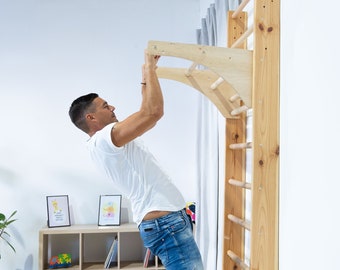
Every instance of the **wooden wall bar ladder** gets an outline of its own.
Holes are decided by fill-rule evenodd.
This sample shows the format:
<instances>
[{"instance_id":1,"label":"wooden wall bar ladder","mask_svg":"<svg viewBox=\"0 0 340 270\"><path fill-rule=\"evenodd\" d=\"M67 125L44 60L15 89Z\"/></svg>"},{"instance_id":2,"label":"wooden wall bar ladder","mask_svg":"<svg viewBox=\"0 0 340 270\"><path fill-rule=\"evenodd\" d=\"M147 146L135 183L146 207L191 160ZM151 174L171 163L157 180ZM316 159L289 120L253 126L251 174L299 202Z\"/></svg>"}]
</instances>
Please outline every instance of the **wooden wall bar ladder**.
<instances>
[{"instance_id":1,"label":"wooden wall bar ladder","mask_svg":"<svg viewBox=\"0 0 340 270\"><path fill-rule=\"evenodd\" d=\"M246 117L244 113L237 119L226 119L226 176L225 197L225 209L226 213L225 224L223 270L239 269L278 270L278 218L279 154L279 73L280 1L270 0L254 0L254 48L252 98L252 115L253 119L252 126L253 133L252 142L246 142L245 137L246 125L245 127ZM246 30L246 13L237 10L237 17L232 12L228 12L228 47L234 47L233 42L240 39ZM249 188L250 184L245 182L244 176L246 167L244 152L246 148L252 148L251 219L250 221L244 219L245 205L245 194L244 189ZM250 230L250 261L246 265L243 242L245 230ZM247 44L239 42L237 47L245 49Z\"/></svg>"},{"instance_id":2,"label":"wooden wall bar ladder","mask_svg":"<svg viewBox=\"0 0 340 270\"><path fill-rule=\"evenodd\" d=\"M178 57L193 61L193 65L189 69L160 67L156 70L158 77L179 81L195 88L212 101L226 119L226 163L224 235L223 242L223 270L247 269L252 270L278 270L278 197L279 175L279 72L280 0L254 0L254 26L248 29L247 24L247 13L237 10L237 16L228 15L228 32L230 42L228 46L234 48L226 48L169 42L149 41L148 50L151 54ZM245 150L252 148L252 183L245 183ZM251 142L246 142L246 113L247 109L252 109L253 121L253 137ZM251 189L251 221L245 220L245 190ZM245 230L250 231L250 261L248 265L244 260L244 246ZM254 40L254 51L246 50L246 39L253 30ZM206 66L205 70L196 70L197 65ZM250 1L244 0L242 5L244 6Z\"/></svg>"}]
</instances>

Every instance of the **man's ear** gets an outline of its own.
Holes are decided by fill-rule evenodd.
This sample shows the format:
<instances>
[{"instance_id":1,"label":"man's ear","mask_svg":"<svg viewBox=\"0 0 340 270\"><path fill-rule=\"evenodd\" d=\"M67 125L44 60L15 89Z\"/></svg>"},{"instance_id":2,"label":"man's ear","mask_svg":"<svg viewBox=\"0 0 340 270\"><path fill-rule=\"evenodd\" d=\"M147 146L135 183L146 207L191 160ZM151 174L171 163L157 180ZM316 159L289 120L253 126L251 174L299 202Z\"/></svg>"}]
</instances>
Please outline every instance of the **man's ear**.
<instances>
[{"instance_id":1,"label":"man's ear","mask_svg":"<svg viewBox=\"0 0 340 270\"><path fill-rule=\"evenodd\" d=\"M96 118L91 114L86 114L85 118L88 120L92 120Z\"/></svg>"}]
</instances>

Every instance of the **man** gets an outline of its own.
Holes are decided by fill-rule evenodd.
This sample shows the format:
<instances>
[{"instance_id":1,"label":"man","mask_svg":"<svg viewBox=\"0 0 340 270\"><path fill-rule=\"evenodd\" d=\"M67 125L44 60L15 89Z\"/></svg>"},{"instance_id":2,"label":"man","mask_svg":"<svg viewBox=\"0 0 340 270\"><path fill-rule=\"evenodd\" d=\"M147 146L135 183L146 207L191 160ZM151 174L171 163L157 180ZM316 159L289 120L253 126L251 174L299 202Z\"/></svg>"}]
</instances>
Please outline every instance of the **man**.
<instances>
[{"instance_id":1,"label":"man","mask_svg":"<svg viewBox=\"0 0 340 270\"><path fill-rule=\"evenodd\" d=\"M95 93L90 94L77 98L72 104L69 111L70 118L75 125L90 136L87 143L92 158L96 164L116 185L120 190L131 202L134 221L138 224L140 234L145 246L160 258L167 270L203 270L201 256L193 236L191 222L184 210L185 202L181 194L164 171L160 167L157 161L142 143L137 138L153 127L163 115L163 97L156 72L159 56L149 55L146 51L145 56L145 63L142 70L142 100L140 109L122 121L118 121L114 112L115 108L109 104Z\"/></svg>"}]
</instances>

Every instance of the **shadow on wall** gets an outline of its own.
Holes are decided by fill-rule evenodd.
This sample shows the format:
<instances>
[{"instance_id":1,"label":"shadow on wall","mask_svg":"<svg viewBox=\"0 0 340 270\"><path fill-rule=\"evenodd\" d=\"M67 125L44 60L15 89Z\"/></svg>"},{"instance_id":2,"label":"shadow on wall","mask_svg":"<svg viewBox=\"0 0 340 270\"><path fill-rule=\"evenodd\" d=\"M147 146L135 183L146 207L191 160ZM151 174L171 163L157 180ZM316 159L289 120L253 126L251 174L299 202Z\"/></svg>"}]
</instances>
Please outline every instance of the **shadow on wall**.
<instances>
[{"instance_id":1,"label":"shadow on wall","mask_svg":"<svg viewBox=\"0 0 340 270\"><path fill-rule=\"evenodd\" d=\"M0 183L11 187L12 186L18 182L18 176L15 172L14 170L11 170L7 168L1 167L0 168Z\"/></svg>"},{"instance_id":2,"label":"shadow on wall","mask_svg":"<svg viewBox=\"0 0 340 270\"><path fill-rule=\"evenodd\" d=\"M31 253L26 259L25 261L24 268L23 270L33 270L33 256Z\"/></svg>"},{"instance_id":3,"label":"shadow on wall","mask_svg":"<svg viewBox=\"0 0 340 270\"><path fill-rule=\"evenodd\" d=\"M129 217L128 208L123 208L122 206L121 211L121 224L132 222L133 221L129 221Z\"/></svg>"},{"instance_id":4,"label":"shadow on wall","mask_svg":"<svg viewBox=\"0 0 340 270\"><path fill-rule=\"evenodd\" d=\"M15 226L15 224L11 224L11 227L9 228L10 236L11 234L11 239L7 240L14 246L15 250L18 246L18 244L23 248L25 248L25 243L21 233L20 232ZM33 254L29 254L26 259L24 264L24 268L16 268L16 270L33 270ZM15 239L15 243L11 243L13 242L11 240Z\"/></svg>"},{"instance_id":5,"label":"shadow on wall","mask_svg":"<svg viewBox=\"0 0 340 270\"><path fill-rule=\"evenodd\" d=\"M23 268L17 268L14 270L33 270L33 255L31 254L29 255L28 255L25 261L24 266Z\"/></svg>"}]
</instances>

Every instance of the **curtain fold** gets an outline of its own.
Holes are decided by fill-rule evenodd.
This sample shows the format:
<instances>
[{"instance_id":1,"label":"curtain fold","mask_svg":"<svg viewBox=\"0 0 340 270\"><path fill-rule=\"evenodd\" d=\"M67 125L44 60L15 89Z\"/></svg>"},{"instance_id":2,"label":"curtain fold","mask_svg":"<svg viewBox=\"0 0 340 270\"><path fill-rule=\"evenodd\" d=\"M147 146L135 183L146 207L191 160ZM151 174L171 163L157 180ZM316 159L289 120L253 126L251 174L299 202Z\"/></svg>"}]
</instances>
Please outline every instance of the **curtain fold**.
<instances>
[{"instance_id":1,"label":"curtain fold","mask_svg":"<svg viewBox=\"0 0 340 270\"><path fill-rule=\"evenodd\" d=\"M202 255L204 265L206 270L222 269L222 253L221 255L223 240L223 207L218 207L224 205L224 174L225 136L225 119L211 102L204 95L200 95L198 116L197 139L197 182L198 192L197 196L198 200L196 204L197 221L196 239ZM226 15L228 10L237 8L240 1L236 0L216 0L207 10L206 17L201 19L201 29L196 30L197 43L203 45L226 47L226 30Z\"/></svg>"}]
</instances>

